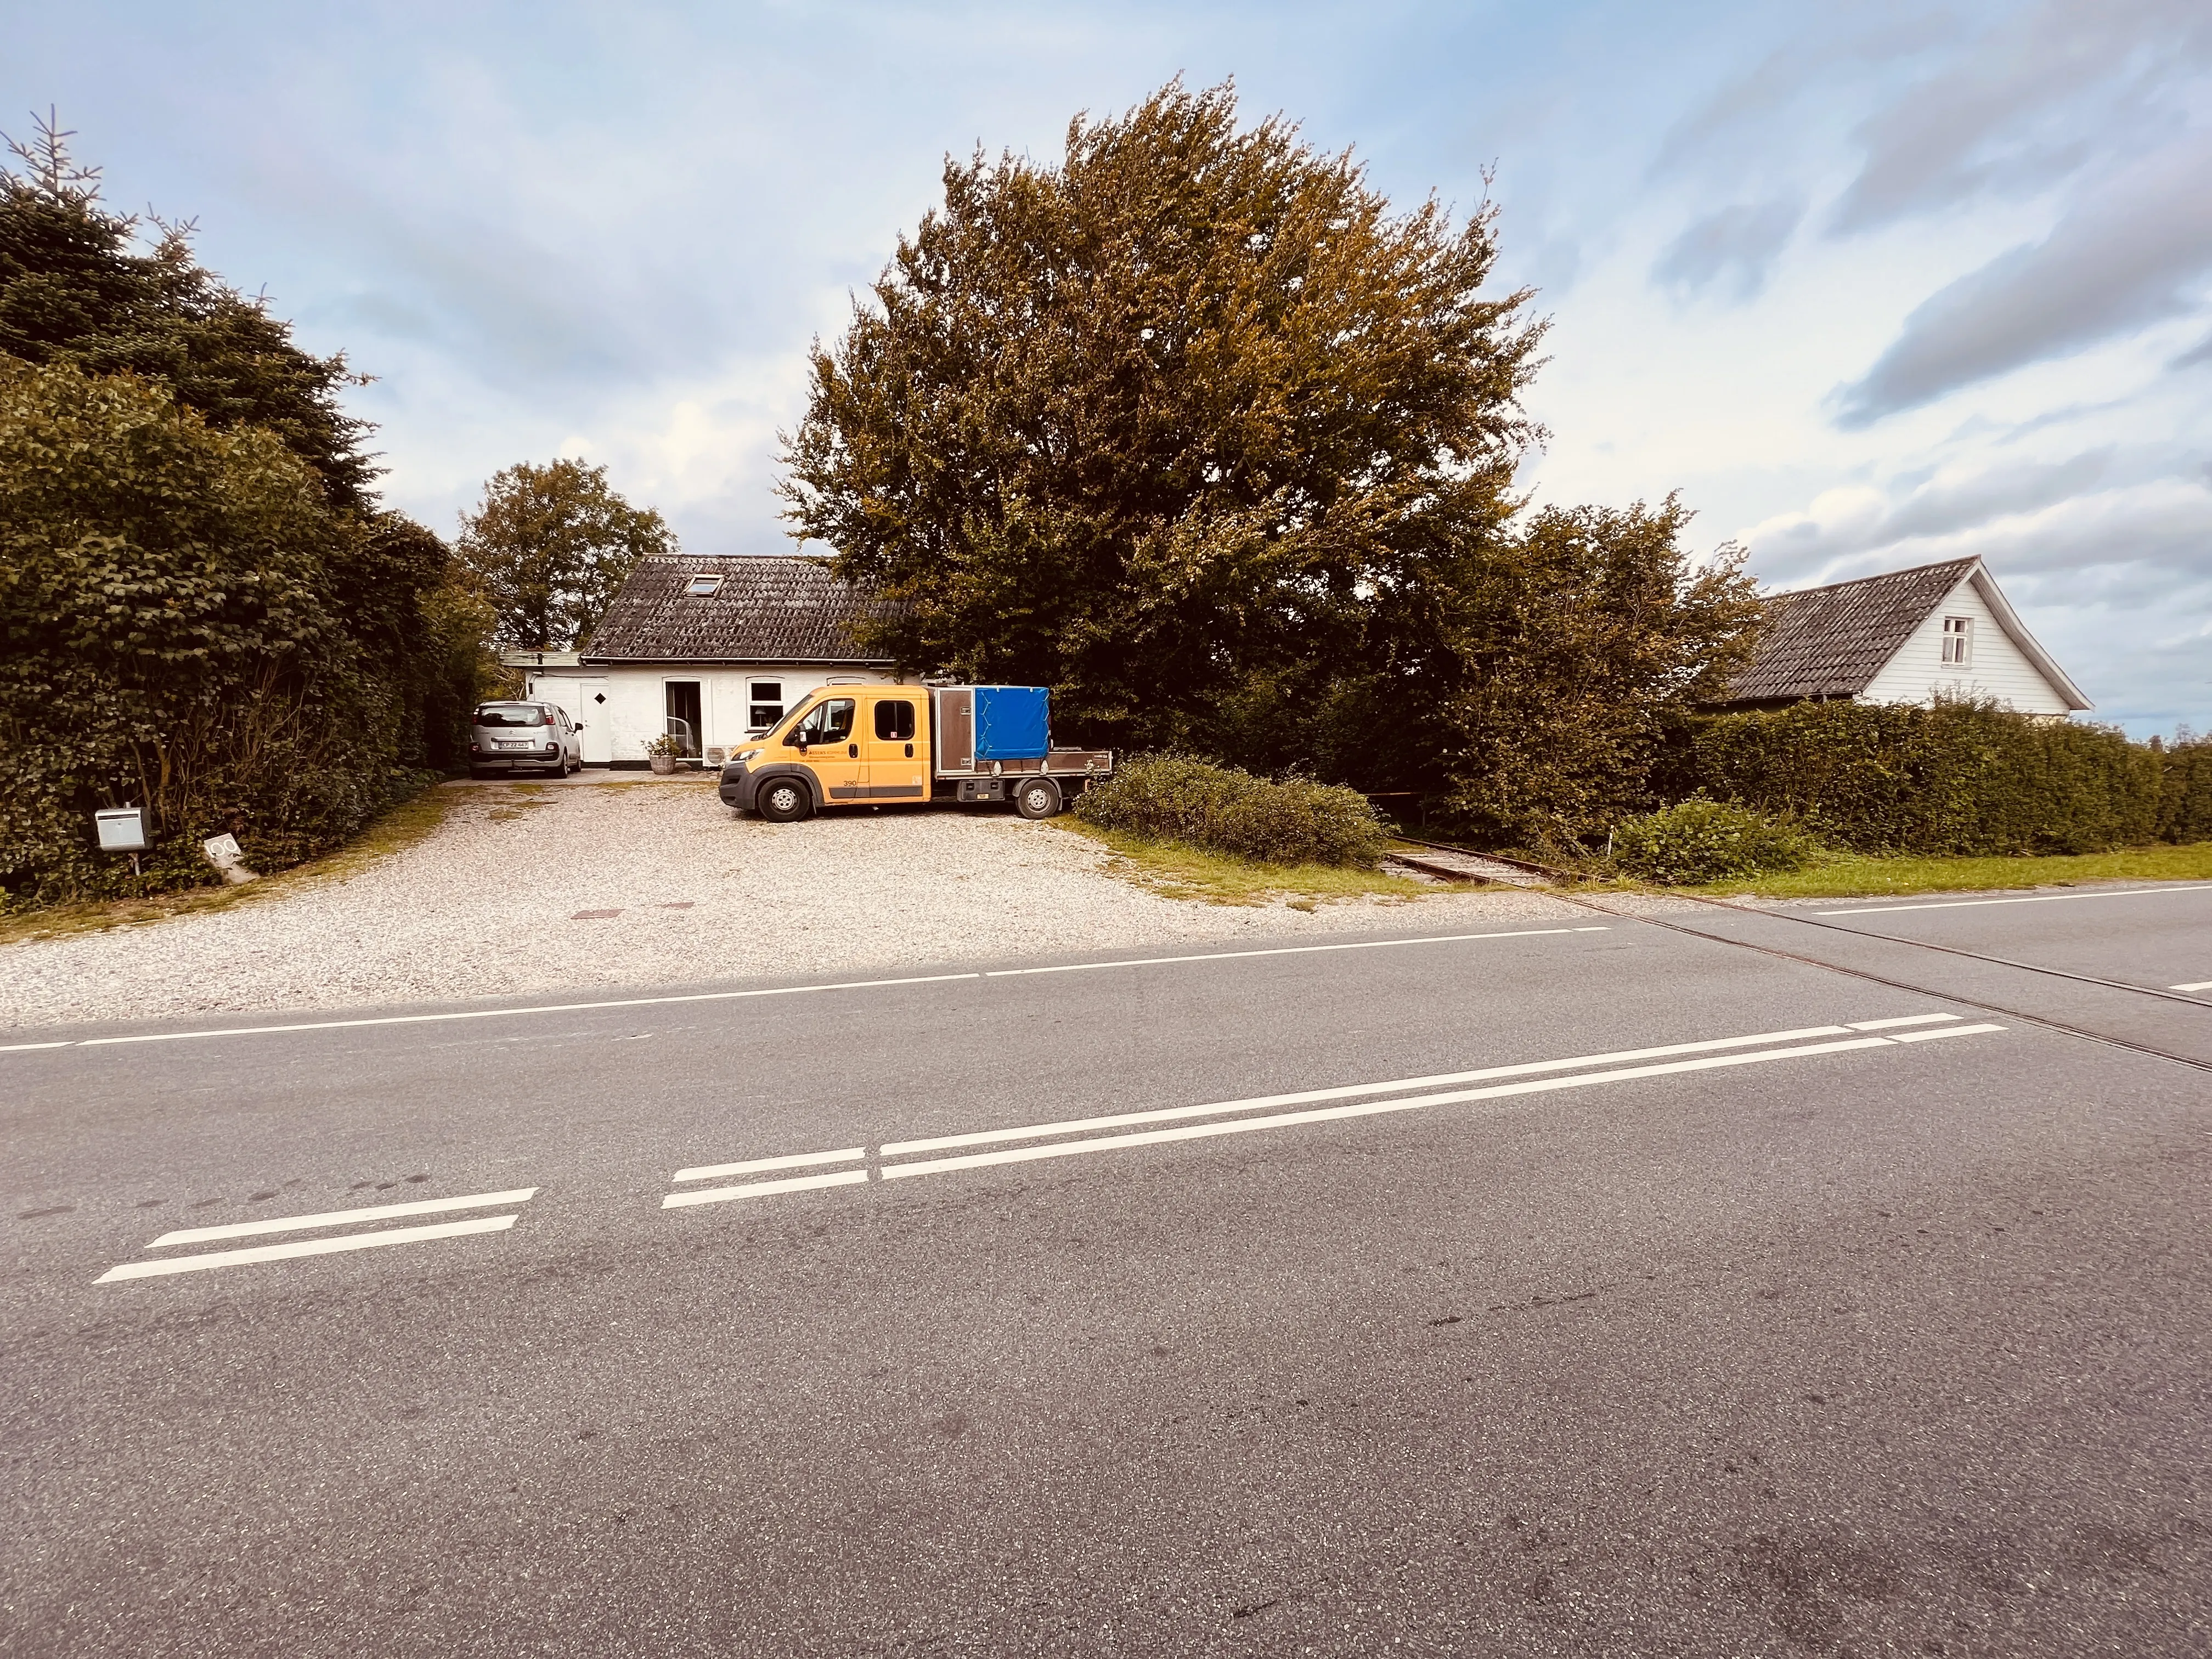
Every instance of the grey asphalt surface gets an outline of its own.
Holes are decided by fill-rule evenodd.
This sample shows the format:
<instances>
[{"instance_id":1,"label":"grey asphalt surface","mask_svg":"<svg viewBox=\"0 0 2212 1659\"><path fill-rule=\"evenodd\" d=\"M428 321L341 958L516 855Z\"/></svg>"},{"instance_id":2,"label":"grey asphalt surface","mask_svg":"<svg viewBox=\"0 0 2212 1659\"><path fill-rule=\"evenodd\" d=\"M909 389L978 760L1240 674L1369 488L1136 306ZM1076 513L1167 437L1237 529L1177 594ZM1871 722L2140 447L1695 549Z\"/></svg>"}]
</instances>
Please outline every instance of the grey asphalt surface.
<instances>
[{"instance_id":1,"label":"grey asphalt surface","mask_svg":"<svg viewBox=\"0 0 2212 1659\"><path fill-rule=\"evenodd\" d=\"M1557 933L173 1041L78 1045L127 1026L21 1034L72 1046L0 1053L10 1272L0 1297L7 1479L0 1502L0 1652L13 1654L2186 1654L2212 1648L2212 1540L2206 1534L2212 1073L1944 1000L1971 995L2183 1054L2205 1054L2212 1012L1790 923L1702 910L1666 916L1931 988L1915 992L1563 905ZM2003 1030L665 1211L679 1168L857 1146L918 1138L1945 1011ZM2212 893L1848 919L2141 983L2211 978ZM537 1187L511 1231L95 1285L169 1229Z\"/></svg>"}]
</instances>

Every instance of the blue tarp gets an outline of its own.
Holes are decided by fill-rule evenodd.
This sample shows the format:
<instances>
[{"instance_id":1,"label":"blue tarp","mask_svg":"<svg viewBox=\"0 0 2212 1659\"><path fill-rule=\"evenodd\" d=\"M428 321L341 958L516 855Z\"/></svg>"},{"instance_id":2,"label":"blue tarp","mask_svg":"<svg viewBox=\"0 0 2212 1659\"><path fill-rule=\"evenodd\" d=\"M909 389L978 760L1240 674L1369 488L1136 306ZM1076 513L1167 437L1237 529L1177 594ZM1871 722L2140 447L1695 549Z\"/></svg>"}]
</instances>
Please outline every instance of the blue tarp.
<instances>
[{"instance_id":1,"label":"blue tarp","mask_svg":"<svg viewBox=\"0 0 2212 1659\"><path fill-rule=\"evenodd\" d=\"M1048 690L1036 687L979 686L975 689L975 757L979 762L1044 758L1048 751Z\"/></svg>"}]
</instances>

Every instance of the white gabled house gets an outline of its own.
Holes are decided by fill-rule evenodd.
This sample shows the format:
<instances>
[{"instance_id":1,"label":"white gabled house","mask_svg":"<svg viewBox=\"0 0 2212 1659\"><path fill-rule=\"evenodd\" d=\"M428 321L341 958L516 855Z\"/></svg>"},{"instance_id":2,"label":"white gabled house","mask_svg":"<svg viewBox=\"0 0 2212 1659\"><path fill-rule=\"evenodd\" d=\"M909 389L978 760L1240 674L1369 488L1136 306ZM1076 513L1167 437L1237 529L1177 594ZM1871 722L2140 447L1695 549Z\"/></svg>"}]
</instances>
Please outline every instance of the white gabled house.
<instances>
[{"instance_id":1,"label":"white gabled house","mask_svg":"<svg viewBox=\"0 0 2212 1659\"><path fill-rule=\"evenodd\" d=\"M509 652L501 660L524 672L526 696L556 702L580 723L586 765L643 769L648 744L664 733L675 736L692 758L713 763L763 733L808 691L832 683L894 683L901 679L890 659L865 653L851 636L852 625L878 614L879 604L858 595L816 560L798 556L679 555L647 557L631 572L585 647L577 652Z\"/></svg>"},{"instance_id":2,"label":"white gabled house","mask_svg":"<svg viewBox=\"0 0 2212 1659\"><path fill-rule=\"evenodd\" d=\"M1978 556L1920 567L1811 589L1771 595L1756 659L1716 707L1725 709L1776 708L1808 700L1852 700L1894 704L1929 704L1943 698L1987 699L2026 714L2059 719L2094 707L2075 684L2025 628Z\"/></svg>"}]
</instances>

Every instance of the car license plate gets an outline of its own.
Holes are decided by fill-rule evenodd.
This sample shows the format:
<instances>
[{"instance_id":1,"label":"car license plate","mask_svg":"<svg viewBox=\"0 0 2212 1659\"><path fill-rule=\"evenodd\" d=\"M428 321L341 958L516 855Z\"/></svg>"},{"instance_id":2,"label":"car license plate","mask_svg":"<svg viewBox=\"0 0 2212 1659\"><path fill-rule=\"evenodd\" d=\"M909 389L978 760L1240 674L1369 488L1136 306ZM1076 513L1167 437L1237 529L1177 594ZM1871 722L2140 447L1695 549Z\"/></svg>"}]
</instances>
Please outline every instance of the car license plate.
<instances>
[{"instance_id":1,"label":"car license plate","mask_svg":"<svg viewBox=\"0 0 2212 1659\"><path fill-rule=\"evenodd\" d=\"M512 740L499 739L495 740L498 748L508 750L521 750L533 748L534 744L528 740Z\"/></svg>"}]
</instances>

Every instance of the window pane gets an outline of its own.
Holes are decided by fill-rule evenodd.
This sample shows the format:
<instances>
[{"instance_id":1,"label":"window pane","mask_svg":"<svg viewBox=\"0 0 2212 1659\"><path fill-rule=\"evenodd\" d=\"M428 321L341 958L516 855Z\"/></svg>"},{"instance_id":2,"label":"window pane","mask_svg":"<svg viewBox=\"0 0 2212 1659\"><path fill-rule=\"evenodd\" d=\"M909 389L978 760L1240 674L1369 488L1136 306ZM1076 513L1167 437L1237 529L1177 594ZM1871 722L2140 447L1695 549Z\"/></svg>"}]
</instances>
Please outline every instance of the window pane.
<instances>
[{"instance_id":1,"label":"window pane","mask_svg":"<svg viewBox=\"0 0 2212 1659\"><path fill-rule=\"evenodd\" d=\"M915 728L915 705L907 701L885 701L876 703L874 714L875 736L878 740L901 742L912 740Z\"/></svg>"},{"instance_id":2,"label":"window pane","mask_svg":"<svg viewBox=\"0 0 2212 1659\"><path fill-rule=\"evenodd\" d=\"M825 704L822 712L825 717L824 740L830 742L846 742L852 734L855 705L852 699L837 699Z\"/></svg>"},{"instance_id":3,"label":"window pane","mask_svg":"<svg viewBox=\"0 0 2212 1659\"><path fill-rule=\"evenodd\" d=\"M752 702L762 703L780 703L785 701L781 682L761 681L757 680L750 683L750 697Z\"/></svg>"}]
</instances>

